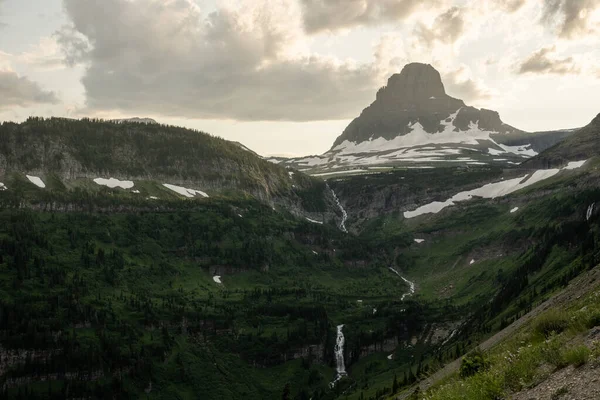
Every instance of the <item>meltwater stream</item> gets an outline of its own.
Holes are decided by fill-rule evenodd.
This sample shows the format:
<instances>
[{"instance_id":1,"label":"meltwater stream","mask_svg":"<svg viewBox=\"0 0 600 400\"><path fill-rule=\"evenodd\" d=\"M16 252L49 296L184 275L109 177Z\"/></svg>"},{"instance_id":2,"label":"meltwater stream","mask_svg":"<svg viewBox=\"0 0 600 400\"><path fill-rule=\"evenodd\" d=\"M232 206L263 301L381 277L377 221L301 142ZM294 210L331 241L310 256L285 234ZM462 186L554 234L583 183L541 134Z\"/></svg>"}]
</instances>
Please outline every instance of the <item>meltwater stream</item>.
<instances>
[{"instance_id":1,"label":"meltwater stream","mask_svg":"<svg viewBox=\"0 0 600 400\"><path fill-rule=\"evenodd\" d=\"M345 225L346 222L348 217L346 210L343 207L339 199L333 189L327 185L327 186L331 192L334 199L337 205L342 213L342 220L340 224L340 228L343 232L348 233L347 229Z\"/></svg>"},{"instance_id":2,"label":"meltwater stream","mask_svg":"<svg viewBox=\"0 0 600 400\"><path fill-rule=\"evenodd\" d=\"M336 344L334 349L336 361L336 376L334 380L329 384L332 389L338 381L343 377L347 375L345 368L344 352L345 338L343 333L343 329L344 325L337 325L337 333Z\"/></svg>"},{"instance_id":3,"label":"meltwater stream","mask_svg":"<svg viewBox=\"0 0 600 400\"><path fill-rule=\"evenodd\" d=\"M412 282L403 277L398 271L391 267L389 267L389 269L402 279L405 282L409 285L409 291L403 294L400 301L404 301L404 299L408 296L412 296L415 292L415 284Z\"/></svg>"}]
</instances>

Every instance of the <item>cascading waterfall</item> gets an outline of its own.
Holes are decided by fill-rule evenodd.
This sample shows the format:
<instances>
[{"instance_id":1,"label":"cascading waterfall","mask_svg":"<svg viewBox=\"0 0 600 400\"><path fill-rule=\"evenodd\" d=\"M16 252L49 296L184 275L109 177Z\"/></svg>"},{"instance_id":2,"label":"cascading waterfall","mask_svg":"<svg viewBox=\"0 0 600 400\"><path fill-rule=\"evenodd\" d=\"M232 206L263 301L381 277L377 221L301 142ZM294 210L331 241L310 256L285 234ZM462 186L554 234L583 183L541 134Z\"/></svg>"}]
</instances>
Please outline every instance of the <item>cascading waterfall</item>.
<instances>
[{"instance_id":1,"label":"cascading waterfall","mask_svg":"<svg viewBox=\"0 0 600 400\"><path fill-rule=\"evenodd\" d=\"M345 225L346 222L348 217L347 213L343 207L339 199L333 190L328 184L327 186L331 192L334 199L337 205L342 213L342 220L340 224L340 228L343 232L348 233L347 229Z\"/></svg>"},{"instance_id":2,"label":"cascading waterfall","mask_svg":"<svg viewBox=\"0 0 600 400\"><path fill-rule=\"evenodd\" d=\"M389 269L402 279L405 282L409 285L409 290L408 292L403 294L401 298L401 302L402 301L408 296L412 296L415 292L415 284L407 279L401 275L398 271L391 267L389 267Z\"/></svg>"},{"instance_id":3,"label":"cascading waterfall","mask_svg":"<svg viewBox=\"0 0 600 400\"><path fill-rule=\"evenodd\" d=\"M594 209L595 203L593 203L588 207L586 215L586 221L589 221L592 216Z\"/></svg>"},{"instance_id":4,"label":"cascading waterfall","mask_svg":"<svg viewBox=\"0 0 600 400\"><path fill-rule=\"evenodd\" d=\"M343 333L343 329L344 325L337 325L337 333L336 344L334 348L335 355L336 359L336 376L334 380L329 384L332 389L335 385L342 377L347 375L345 368L344 353L345 338Z\"/></svg>"}]
</instances>

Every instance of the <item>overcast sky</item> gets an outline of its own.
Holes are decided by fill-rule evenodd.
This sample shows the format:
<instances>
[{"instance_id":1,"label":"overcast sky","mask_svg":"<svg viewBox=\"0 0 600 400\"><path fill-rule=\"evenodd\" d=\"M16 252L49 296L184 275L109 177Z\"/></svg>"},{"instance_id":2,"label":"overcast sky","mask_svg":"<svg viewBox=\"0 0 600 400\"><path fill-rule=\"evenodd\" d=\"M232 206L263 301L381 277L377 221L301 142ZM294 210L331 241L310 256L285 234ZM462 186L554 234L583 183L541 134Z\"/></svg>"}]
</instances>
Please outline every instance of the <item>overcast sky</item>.
<instances>
[{"instance_id":1,"label":"overcast sky","mask_svg":"<svg viewBox=\"0 0 600 400\"><path fill-rule=\"evenodd\" d=\"M377 89L408 62L430 62L442 75L448 93L471 105L497 110L505 122L524 130L543 130L584 126L600 111L600 0L0 0L0 120L21 121L31 115L105 118L150 117L164 123L188 126L243 143L262 154L306 155L325 152L350 121L374 100Z\"/></svg>"}]
</instances>

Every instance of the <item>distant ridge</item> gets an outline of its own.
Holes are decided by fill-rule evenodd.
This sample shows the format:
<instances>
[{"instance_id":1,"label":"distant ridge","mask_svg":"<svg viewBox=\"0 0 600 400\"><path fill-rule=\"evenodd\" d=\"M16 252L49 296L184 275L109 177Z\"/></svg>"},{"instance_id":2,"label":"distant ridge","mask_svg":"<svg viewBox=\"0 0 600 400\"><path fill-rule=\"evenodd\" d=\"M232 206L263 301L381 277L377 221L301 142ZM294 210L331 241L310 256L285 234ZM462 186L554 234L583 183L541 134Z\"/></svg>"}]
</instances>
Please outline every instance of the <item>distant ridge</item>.
<instances>
[{"instance_id":1,"label":"distant ridge","mask_svg":"<svg viewBox=\"0 0 600 400\"><path fill-rule=\"evenodd\" d=\"M134 118L122 119L111 119L110 122L119 123L134 123L153 124L158 124L156 123L158 122L153 119L149 118L145 118L133 117Z\"/></svg>"}]
</instances>

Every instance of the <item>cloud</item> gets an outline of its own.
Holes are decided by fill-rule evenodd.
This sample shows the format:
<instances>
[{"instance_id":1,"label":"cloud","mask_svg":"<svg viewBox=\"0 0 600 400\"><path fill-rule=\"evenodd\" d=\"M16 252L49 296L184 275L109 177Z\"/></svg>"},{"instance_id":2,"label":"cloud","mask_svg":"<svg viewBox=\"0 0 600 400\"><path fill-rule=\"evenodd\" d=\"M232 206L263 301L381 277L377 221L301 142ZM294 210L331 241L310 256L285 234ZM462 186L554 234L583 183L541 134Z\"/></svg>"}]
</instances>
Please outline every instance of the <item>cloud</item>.
<instances>
[{"instance_id":1,"label":"cloud","mask_svg":"<svg viewBox=\"0 0 600 400\"><path fill-rule=\"evenodd\" d=\"M44 90L36 83L25 77L21 77L16 73L10 70L0 70L0 93L3 93L0 97L0 109L15 107L25 107L38 104L54 104L58 103L58 98L54 92Z\"/></svg>"},{"instance_id":2,"label":"cloud","mask_svg":"<svg viewBox=\"0 0 600 400\"><path fill-rule=\"evenodd\" d=\"M492 97L492 91L484 85L482 81L472 78L468 67L462 64L459 68L442 73L442 78L448 93L453 96L463 100L467 103L472 102L479 102L491 99Z\"/></svg>"},{"instance_id":3,"label":"cloud","mask_svg":"<svg viewBox=\"0 0 600 400\"><path fill-rule=\"evenodd\" d=\"M309 33L317 33L323 31L332 31L359 26L369 26L399 21L408 17L415 12L422 10L433 10L445 4L446 0L300 0L302 4L305 30Z\"/></svg>"},{"instance_id":4,"label":"cloud","mask_svg":"<svg viewBox=\"0 0 600 400\"><path fill-rule=\"evenodd\" d=\"M510 13L514 13L520 10L526 4L528 0L492 0L493 5L505 11Z\"/></svg>"},{"instance_id":5,"label":"cloud","mask_svg":"<svg viewBox=\"0 0 600 400\"><path fill-rule=\"evenodd\" d=\"M30 50L18 54L14 56L14 60L40 69L47 70L64 68L64 61L60 53L60 46L54 38L46 37L42 37L36 45L30 46Z\"/></svg>"},{"instance_id":6,"label":"cloud","mask_svg":"<svg viewBox=\"0 0 600 400\"><path fill-rule=\"evenodd\" d=\"M241 6L221 8L205 18L193 0L127 0L64 0L64 6L73 24L56 33L69 64L84 63L86 69L82 82L85 89L87 112L104 112L114 110L133 114L212 119L305 121L349 118L354 116L372 96L379 83L375 64L357 64L312 54L307 51L298 5L292 0L276 0L242 1Z\"/></svg>"},{"instance_id":7,"label":"cloud","mask_svg":"<svg viewBox=\"0 0 600 400\"><path fill-rule=\"evenodd\" d=\"M431 27L429 27L422 23L418 23L415 29L415 36L419 42L430 48L437 42L445 44L453 44L464 34L465 22L463 15L463 10L459 7L452 7L435 18Z\"/></svg>"},{"instance_id":8,"label":"cloud","mask_svg":"<svg viewBox=\"0 0 600 400\"><path fill-rule=\"evenodd\" d=\"M579 37L599 33L598 21L594 22L592 19L592 14L600 8L600 0L544 0L543 3L541 21L544 25L552 28L562 39L575 39Z\"/></svg>"},{"instance_id":9,"label":"cloud","mask_svg":"<svg viewBox=\"0 0 600 400\"><path fill-rule=\"evenodd\" d=\"M7 26L6 22L5 24L0 18L0 30ZM0 0L0 17L2 16L1 12L2 10L3 2L6 0Z\"/></svg>"},{"instance_id":10,"label":"cloud","mask_svg":"<svg viewBox=\"0 0 600 400\"><path fill-rule=\"evenodd\" d=\"M579 73L580 69L576 64L573 57L559 58L555 56L556 50L556 46L551 47L545 47L535 52L528 58L520 64L518 71L519 74L525 74L529 73L538 74L556 74L560 75L575 74Z\"/></svg>"}]
</instances>

